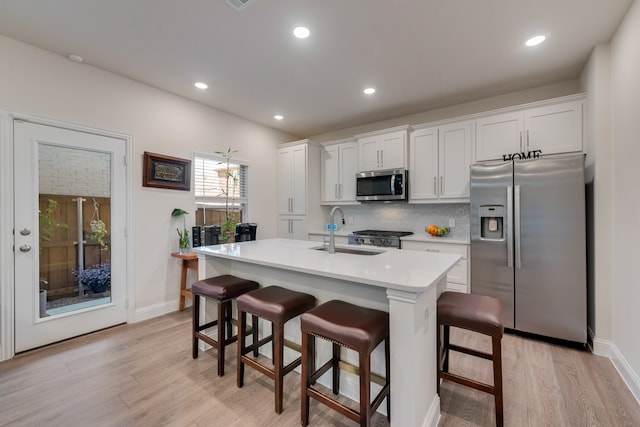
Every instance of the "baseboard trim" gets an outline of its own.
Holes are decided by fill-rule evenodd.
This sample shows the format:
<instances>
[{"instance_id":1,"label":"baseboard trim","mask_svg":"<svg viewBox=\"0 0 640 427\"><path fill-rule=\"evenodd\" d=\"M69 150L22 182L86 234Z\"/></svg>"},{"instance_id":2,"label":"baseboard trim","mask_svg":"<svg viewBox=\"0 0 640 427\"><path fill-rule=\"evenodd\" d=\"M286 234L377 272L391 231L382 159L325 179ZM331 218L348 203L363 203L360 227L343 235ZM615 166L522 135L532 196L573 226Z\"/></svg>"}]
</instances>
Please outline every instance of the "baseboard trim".
<instances>
[{"instance_id":1,"label":"baseboard trim","mask_svg":"<svg viewBox=\"0 0 640 427\"><path fill-rule=\"evenodd\" d=\"M613 342L599 339L593 339L593 353L602 356L609 358L627 386L640 404L640 378Z\"/></svg>"},{"instance_id":2,"label":"baseboard trim","mask_svg":"<svg viewBox=\"0 0 640 427\"><path fill-rule=\"evenodd\" d=\"M146 320L166 314L174 312L178 310L178 300L173 300L164 303L152 305L135 310L133 314L133 318L129 320L130 323L134 323Z\"/></svg>"},{"instance_id":3,"label":"baseboard trim","mask_svg":"<svg viewBox=\"0 0 640 427\"><path fill-rule=\"evenodd\" d=\"M437 427L441 415L440 410L440 401L439 396L440 395L436 394L430 406L429 410L425 419L423 423L423 427Z\"/></svg>"}]
</instances>

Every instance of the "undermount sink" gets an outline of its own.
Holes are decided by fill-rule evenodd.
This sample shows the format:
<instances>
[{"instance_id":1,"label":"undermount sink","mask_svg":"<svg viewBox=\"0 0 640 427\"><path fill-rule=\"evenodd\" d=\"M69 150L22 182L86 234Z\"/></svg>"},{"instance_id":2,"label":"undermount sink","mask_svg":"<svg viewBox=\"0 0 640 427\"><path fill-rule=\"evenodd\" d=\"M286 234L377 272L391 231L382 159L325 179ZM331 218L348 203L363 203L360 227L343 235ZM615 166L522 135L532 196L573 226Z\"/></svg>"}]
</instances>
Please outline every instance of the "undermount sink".
<instances>
[{"instance_id":1,"label":"undermount sink","mask_svg":"<svg viewBox=\"0 0 640 427\"><path fill-rule=\"evenodd\" d=\"M335 253L343 253L361 255L375 255L385 252L381 250L371 249L362 249L354 247L353 248L349 247L335 247ZM322 246L314 247L309 249L323 251L328 251L329 247L324 245Z\"/></svg>"}]
</instances>

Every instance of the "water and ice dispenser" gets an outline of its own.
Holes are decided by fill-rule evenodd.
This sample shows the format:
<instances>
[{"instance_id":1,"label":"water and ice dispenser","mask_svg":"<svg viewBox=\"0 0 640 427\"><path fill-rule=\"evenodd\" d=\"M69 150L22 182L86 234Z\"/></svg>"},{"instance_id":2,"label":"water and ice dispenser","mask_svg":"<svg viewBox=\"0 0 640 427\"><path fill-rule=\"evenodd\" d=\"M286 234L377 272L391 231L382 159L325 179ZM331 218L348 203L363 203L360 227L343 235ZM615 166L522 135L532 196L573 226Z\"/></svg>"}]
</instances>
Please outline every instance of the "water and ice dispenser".
<instances>
[{"instance_id":1,"label":"water and ice dispenser","mask_svg":"<svg viewBox=\"0 0 640 427\"><path fill-rule=\"evenodd\" d=\"M480 222L481 226L480 233L480 238L484 240L504 240L505 236L504 229L506 222L506 211L504 205L483 205L479 207Z\"/></svg>"}]
</instances>

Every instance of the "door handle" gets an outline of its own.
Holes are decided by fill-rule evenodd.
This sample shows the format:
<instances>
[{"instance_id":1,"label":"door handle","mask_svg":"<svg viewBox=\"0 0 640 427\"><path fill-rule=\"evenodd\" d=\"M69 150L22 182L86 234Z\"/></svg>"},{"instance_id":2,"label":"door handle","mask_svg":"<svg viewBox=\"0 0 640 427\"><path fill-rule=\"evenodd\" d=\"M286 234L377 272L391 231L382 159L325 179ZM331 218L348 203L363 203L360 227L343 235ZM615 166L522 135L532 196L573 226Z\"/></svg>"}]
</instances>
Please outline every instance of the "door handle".
<instances>
[{"instance_id":1,"label":"door handle","mask_svg":"<svg viewBox=\"0 0 640 427\"><path fill-rule=\"evenodd\" d=\"M25 253L30 251L31 250L31 246L27 244L24 244L19 247L19 248L21 252Z\"/></svg>"},{"instance_id":2,"label":"door handle","mask_svg":"<svg viewBox=\"0 0 640 427\"><path fill-rule=\"evenodd\" d=\"M513 268L513 237L512 232L513 226L512 222L513 202L513 186L507 186L507 200L506 223L506 229L507 251L507 267Z\"/></svg>"},{"instance_id":3,"label":"door handle","mask_svg":"<svg viewBox=\"0 0 640 427\"><path fill-rule=\"evenodd\" d=\"M24 229L20 230L20 234L23 236L27 236L31 234L31 230L27 228L22 228Z\"/></svg>"},{"instance_id":4,"label":"door handle","mask_svg":"<svg viewBox=\"0 0 640 427\"><path fill-rule=\"evenodd\" d=\"M515 239L515 258L516 268L521 269L521 247L520 212L520 204L521 200L520 187L521 186L517 185L514 188L514 217Z\"/></svg>"}]
</instances>

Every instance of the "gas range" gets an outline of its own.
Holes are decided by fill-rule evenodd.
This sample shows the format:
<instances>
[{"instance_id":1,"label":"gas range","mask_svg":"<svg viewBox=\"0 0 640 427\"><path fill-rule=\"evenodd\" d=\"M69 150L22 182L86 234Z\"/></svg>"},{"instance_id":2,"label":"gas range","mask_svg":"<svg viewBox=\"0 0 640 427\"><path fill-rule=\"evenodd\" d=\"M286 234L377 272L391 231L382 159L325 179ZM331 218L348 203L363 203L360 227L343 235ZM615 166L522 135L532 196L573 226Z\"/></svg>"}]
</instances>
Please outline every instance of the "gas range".
<instances>
[{"instance_id":1,"label":"gas range","mask_svg":"<svg viewBox=\"0 0 640 427\"><path fill-rule=\"evenodd\" d=\"M412 232L400 231L378 230L363 230L359 231L355 231L349 235L349 244L360 245L366 245L382 247L400 248L400 239L401 237L413 234Z\"/></svg>"}]
</instances>

